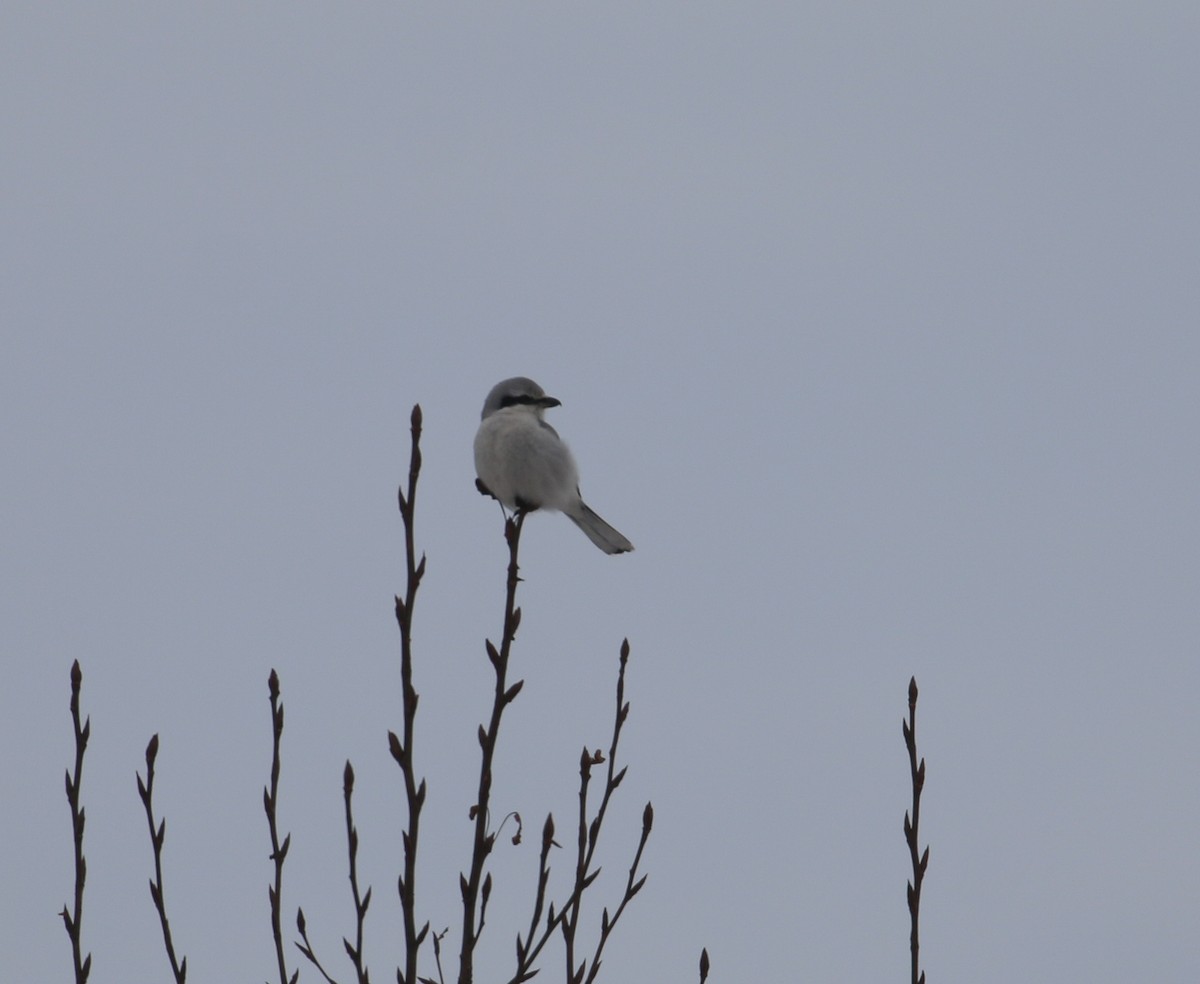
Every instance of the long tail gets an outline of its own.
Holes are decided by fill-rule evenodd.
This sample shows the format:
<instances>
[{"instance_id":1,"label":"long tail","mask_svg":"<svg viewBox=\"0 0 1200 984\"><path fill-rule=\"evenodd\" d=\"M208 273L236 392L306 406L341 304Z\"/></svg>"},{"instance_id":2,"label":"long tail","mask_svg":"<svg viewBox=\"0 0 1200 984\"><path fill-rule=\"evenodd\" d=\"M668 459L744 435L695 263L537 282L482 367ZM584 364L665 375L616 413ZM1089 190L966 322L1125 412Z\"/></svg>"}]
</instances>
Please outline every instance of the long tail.
<instances>
[{"instance_id":1,"label":"long tail","mask_svg":"<svg viewBox=\"0 0 1200 984\"><path fill-rule=\"evenodd\" d=\"M588 537L595 545L607 554L618 554L631 551L635 548L627 538L605 521L580 500L577 508L565 513Z\"/></svg>"}]
</instances>

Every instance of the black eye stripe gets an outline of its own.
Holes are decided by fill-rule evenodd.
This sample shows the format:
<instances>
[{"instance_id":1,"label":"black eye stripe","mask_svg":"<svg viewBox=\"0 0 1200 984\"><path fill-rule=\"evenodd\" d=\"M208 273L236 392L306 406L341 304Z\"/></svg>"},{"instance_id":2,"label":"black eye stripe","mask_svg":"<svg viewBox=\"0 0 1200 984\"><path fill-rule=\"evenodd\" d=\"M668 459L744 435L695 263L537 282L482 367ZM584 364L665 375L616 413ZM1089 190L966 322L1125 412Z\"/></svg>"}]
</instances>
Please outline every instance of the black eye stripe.
<instances>
[{"instance_id":1,"label":"black eye stripe","mask_svg":"<svg viewBox=\"0 0 1200 984\"><path fill-rule=\"evenodd\" d=\"M506 408L517 404L528 405L538 402L536 398L528 395L523 395L515 396L507 395L501 398L500 404L501 408Z\"/></svg>"}]
</instances>

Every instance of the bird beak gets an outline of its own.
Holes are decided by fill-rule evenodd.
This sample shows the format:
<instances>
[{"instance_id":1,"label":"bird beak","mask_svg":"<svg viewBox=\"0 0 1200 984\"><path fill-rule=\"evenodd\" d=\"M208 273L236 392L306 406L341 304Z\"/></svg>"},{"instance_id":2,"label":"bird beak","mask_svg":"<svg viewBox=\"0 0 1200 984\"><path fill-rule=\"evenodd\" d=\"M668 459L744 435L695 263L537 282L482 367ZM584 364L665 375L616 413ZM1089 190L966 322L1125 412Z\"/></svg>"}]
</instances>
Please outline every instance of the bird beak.
<instances>
[{"instance_id":1,"label":"bird beak","mask_svg":"<svg viewBox=\"0 0 1200 984\"><path fill-rule=\"evenodd\" d=\"M538 404L543 408L547 408L561 406L561 401L556 398L545 396L539 399Z\"/></svg>"}]
</instances>

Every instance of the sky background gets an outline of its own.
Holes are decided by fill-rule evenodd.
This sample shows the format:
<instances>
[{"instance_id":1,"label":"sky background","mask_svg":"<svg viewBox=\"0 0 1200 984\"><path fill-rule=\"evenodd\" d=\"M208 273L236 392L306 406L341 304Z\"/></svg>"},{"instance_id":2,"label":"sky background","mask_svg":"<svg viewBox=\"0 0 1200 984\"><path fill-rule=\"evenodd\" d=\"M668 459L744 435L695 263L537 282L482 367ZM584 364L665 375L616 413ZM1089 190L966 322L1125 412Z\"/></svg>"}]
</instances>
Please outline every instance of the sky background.
<instances>
[{"instance_id":1,"label":"sky background","mask_svg":"<svg viewBox=\"0 0 1200 984\"><path fill-rule=\"evenodd\" d=\"M284 879L286 926L302 904L314 944L345 981L340 938L353 930L340 795L344 760L356 765L361 878L375 887L365 950L374 978L391 980L398 959L401 784L385 736L400 725L398 636L391 609L404 572L395 490L407 469L409 410L420 402L426 422L417 540L430 559L416 615L417 759L430 788L422 846L420 911L459 950L458 872L468 865L477 726L491 706L484 638L499 638L505 557L500 511L474 491L471 445L484 395L501 377L529 374L564 403L549 418L576 451L587 501L638 545L633 555L604 557L563 516L533 516L526 528L514 674L527 682L501 733L494 808L526 817L525 844L500 843L478 980L507 979L516 927L528 917L542 817L570 827L580 747L608 744L619 643L629 637L627 777L610 812L588 932L619 895L646 800L656 808L644 888L605 953L607 981L694 981L701 946L708 946L715 981L907 979L907 765L900 727L910 675L920 683L918 739L929 768L920 833L932 847L923 907L923 958L930 982L1193 982L1200 978L1200 466L1197 397L1200 368L1200 8L1194 3L178 4L5 4L0 14L0 576L0 980L19 984L69 980L71 952L58 913L72 893L70 821L61 776L72 755L68 670L79 659L92 734L84 776L89 871L84 934L96 984L165 980L169 973L148 891L151 852L134 780L150 735L161 734L155 808L168 819L164 878L176 944L196 982L272 980L267 830L260 801L271 758L267 674L277 668L287 708L280 820L293 839ZM561 980L561 951L550 949L543 977Z\"/></svg>"}]
</instances>

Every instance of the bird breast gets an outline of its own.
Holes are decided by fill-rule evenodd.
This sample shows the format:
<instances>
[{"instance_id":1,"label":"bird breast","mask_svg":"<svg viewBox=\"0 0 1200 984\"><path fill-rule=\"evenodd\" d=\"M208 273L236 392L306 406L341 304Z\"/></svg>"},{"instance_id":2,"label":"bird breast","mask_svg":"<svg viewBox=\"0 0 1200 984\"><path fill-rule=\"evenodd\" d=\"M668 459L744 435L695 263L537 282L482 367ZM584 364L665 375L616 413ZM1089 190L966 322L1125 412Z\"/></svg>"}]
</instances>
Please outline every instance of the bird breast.
<instances>
[{"instance_id":1,"label":"bird breast","mask_svg":"<svg viewBox=\"0 0 1200 984\"><path fill-rule=\"evenodd\" d=\"M569 449L552 427L524 408L510 408L491 414L481 424L475 440L475 463L478 477L507 507L514 508L518 499L525 504L551 510L562 510L577 498L578 476L576 466Z\"/></svg>"}]
</instances>

